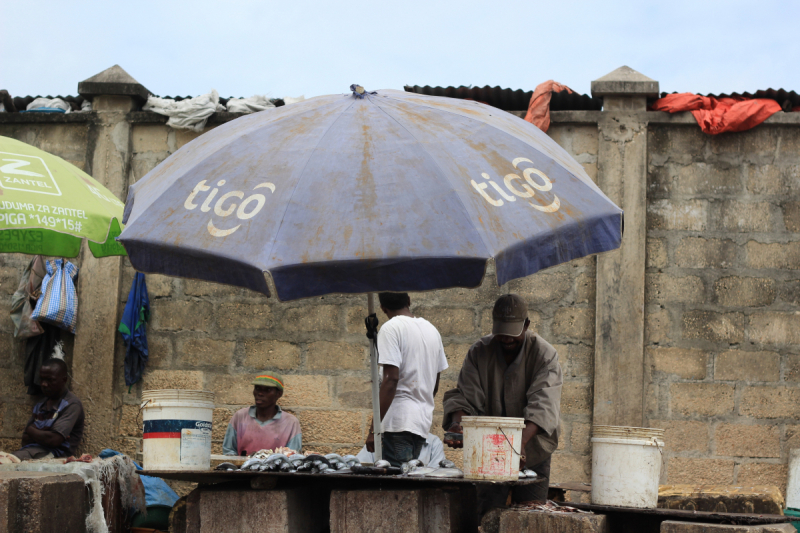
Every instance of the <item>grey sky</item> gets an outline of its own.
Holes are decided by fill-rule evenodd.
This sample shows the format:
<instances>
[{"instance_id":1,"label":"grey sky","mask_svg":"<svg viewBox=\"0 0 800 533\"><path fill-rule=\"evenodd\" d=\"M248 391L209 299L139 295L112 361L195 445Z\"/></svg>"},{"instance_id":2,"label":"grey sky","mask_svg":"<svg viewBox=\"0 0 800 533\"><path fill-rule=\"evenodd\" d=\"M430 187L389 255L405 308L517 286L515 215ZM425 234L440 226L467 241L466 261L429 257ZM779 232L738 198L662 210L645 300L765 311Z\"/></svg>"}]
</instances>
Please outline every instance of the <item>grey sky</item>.
<instances>
[{"instance_id":1,"label":"grey sky","mask_svg":"<svg viewBox=\"0 0 800 533\"><path fill-rule=\"evenodd\" d=\"M215 88L223 97L268 94L273 97L347 92L350 83L360 83L369 89L400 88L404 85L488 85L531 90L542 81L553 79L588 94L591 81L625 64L659 81L662 91L713 93L753 91L769 87L800 91L800 42L797 38L800 2L793 0L730 1L677 0L574 1L438 2L434 0L313 2L307 1L266 2L239 0L196 2L68 2L44 1L26 2L12 17L0 16L0 86L15 95L77 94L77 83L117 63L158 96L197 95Z\"/></svg>"}]
</instances>

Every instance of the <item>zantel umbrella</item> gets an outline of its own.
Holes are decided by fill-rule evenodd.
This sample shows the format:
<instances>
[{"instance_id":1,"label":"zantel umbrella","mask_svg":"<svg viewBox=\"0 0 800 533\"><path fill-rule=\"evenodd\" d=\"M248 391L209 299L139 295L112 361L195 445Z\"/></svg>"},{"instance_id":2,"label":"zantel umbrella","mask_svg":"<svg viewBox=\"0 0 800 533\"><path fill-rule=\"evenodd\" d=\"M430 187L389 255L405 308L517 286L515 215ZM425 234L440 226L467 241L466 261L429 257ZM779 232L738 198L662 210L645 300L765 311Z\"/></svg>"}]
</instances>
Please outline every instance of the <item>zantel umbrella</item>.
<instances>
[{"instance_id":1,"label":"zantel umbrella","mask_svg":"<svg viewBox=\"0 0 800 533\"><path fill-rule=\"evenodd\" d=\"M622 213L588 177L581 165L535 126L499 109L475 102L385 90L370 94L325 96L246 116L216 128L187 144L130 188L126 205L126 227L120 237L136 270L224 283L269 293L264 272L271 274L280 301L333 293L361 293L383 291L416 291L480 285L489 259L495 258L498 284L577 258L618 248L621 239Z\"/></svg>"},{"instance_id":2,"label":"zantel umbrella","mask_svg":"<svg viewBox=\"0 0 800 533\"><path fill-rule=\"evenodd\" d=\"M0 253L22 253L75 258L79 253L82 239L88 239L92 254L97 257L125 254L125 249L114 240L119 234L124 205L107 189L86 173L61 158L12 138L0 137Z\"/></svg>"}]
</instances>

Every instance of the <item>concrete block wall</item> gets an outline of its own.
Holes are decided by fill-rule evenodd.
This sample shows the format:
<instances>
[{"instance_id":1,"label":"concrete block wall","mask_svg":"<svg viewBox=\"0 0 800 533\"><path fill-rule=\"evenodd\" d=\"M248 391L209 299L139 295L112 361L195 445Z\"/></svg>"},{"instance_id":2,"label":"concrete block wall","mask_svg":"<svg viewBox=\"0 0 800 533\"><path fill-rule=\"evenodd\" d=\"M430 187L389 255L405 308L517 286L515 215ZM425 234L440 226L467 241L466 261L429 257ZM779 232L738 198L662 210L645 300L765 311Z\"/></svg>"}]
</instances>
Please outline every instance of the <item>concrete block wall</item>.
<instances>
[{"instance_id":1,"label":"concrete block wall","mask_svg":"<svg viewBox=\"0 0 800 533\"><path fill-rule=\"evenodd\" d=\"M667 466L664 481L671 483L699 483L776 485L785 490L789 449L800 446L797 400L800 396L800 312L800 275L798 199L800 195L800 128L764 125L743 133L706 136L695 126L650 126L648 142L648 200L647 267L645 276L647 416L651 425L666 428Z\"/></svg>"}]
</instances>

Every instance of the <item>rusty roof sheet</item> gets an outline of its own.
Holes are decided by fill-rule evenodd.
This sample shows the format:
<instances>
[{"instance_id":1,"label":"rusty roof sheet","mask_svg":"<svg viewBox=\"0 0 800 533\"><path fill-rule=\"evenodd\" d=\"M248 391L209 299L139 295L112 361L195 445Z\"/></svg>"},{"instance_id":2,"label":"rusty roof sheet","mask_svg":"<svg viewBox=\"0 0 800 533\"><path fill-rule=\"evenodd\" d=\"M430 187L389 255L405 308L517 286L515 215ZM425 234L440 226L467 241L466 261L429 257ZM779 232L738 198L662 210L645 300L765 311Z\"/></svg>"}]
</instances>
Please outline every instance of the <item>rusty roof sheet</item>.
<instances>
[{"instance_id":1,"label":"rusty roof sheet","mask_svg":"<svg viewBox=\"0 0 800 533\"><path fill-rule=\"evenodd\" d=\"M506 111L518 111L527 110L533 91L524 91L520 89L515 90L507 88L485 86L481 87L464 86L456 87L407 86L403 87L406 92L428 95L474 100L479 101ZM552 111L575 110L600 110L602 106L602 100L593 98L587 95L562 91L553 94L550 107Z\"/></svg>"}]
</instances>

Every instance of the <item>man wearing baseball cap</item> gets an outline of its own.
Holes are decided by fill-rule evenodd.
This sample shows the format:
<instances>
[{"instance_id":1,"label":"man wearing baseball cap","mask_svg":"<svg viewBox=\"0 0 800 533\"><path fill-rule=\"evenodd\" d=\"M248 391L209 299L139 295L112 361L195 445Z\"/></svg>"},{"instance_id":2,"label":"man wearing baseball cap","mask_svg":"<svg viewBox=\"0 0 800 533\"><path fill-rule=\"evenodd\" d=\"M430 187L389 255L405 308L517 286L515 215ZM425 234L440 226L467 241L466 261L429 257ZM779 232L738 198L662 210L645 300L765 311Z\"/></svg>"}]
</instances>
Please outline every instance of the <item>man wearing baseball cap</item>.
<instances>
[{"instance_id":1,"label":"man wearing baseball cap","mask_svg":"<svg viewBox=\"0 0 800 533\"><path fill-rule=\"evenodd\" d=\"M273 372L262 372L252 381L255 404L241 409L234 414L228 426L223 443L223 454L244 456L265 449L273 450L280 447L287 447L299 452L302 447L302 435L298 419L290 413L282 411L276 402L284 393L284 381L282 376Z\"/></svg>"},{"instance_id":2,"label":"man wearing baseball cap","mask_svg":"<svg viewBox=\"0 0 800 533\"><path fill-rule=\"evenodd\" d=\"M516 294L506 294L496 300L493 310L493 334L484 337L471 346L460 371L457 387L445 393L443 404L444 413L443 427L446 432L462 433L461 420L463 416L503 416L525 419L520 452L520 467L532 470L541 478L549 479L551 455L557 448L562 382L562 373L556 350L537 334L529 330L530 321L525 300ZM548 483L515 487L512 496L515 502L547 500ZM444 442L452 447L462 447L462 441L446 438ZM501 494L497 501L506 501Z\"/></svg>"}]
</instances>

